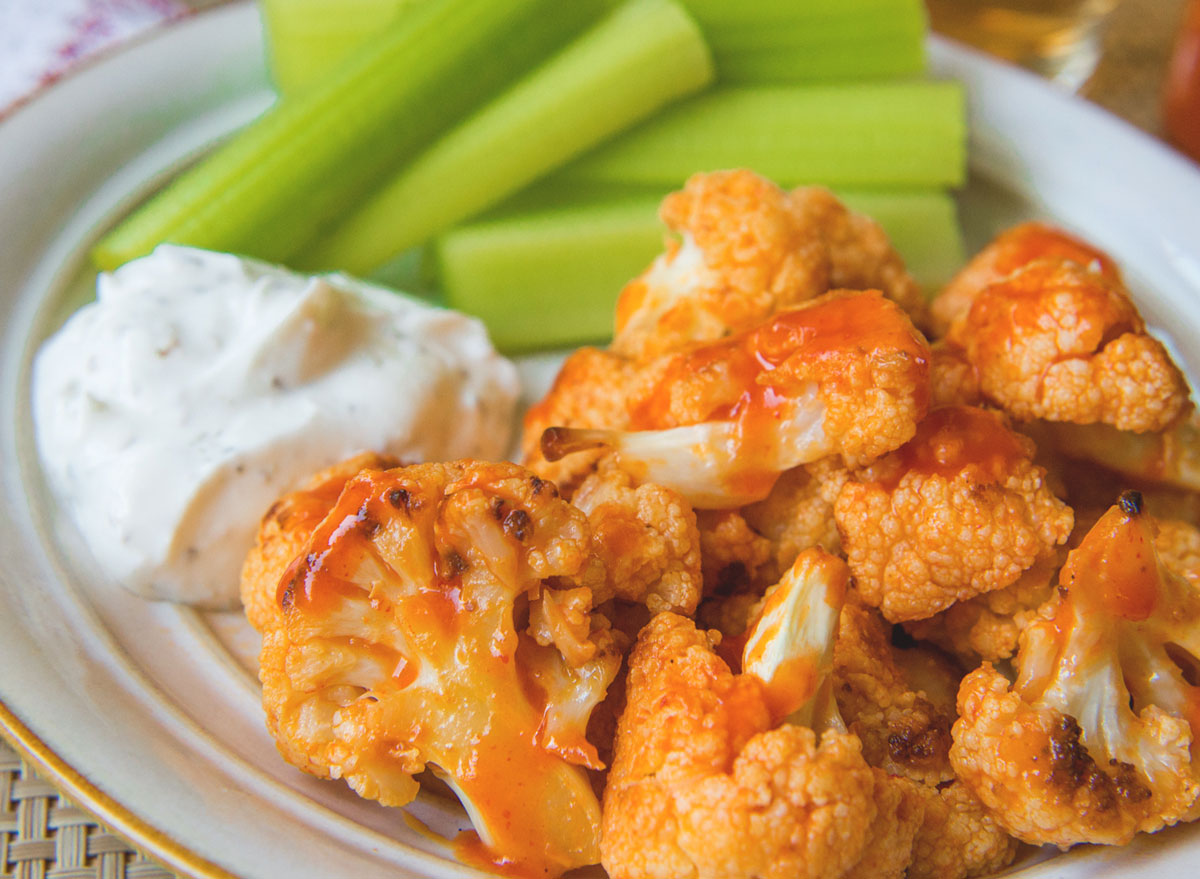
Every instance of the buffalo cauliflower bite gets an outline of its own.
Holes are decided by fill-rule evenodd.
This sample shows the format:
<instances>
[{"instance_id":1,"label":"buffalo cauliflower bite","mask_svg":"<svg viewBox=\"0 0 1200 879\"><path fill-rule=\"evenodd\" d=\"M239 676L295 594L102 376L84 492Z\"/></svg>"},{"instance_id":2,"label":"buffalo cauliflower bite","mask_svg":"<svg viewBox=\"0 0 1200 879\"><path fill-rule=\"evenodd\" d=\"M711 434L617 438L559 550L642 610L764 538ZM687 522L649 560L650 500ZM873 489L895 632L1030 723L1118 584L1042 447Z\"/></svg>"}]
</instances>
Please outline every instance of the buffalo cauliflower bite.
<instances>
[{"instance_id":1,"label":"buffalo cauliflower bite","mask_svg":"<svg viewBox=\"0 0 1200 879\"><path fill-rule=\"evenodd\" d=\"M1010 585L954 604L930 618L905 622L904 627L913 638L936 645L971 666L983 660L997 661L1011 657L1016 652L1020 633L1036 616L1038 611L1053 594L1057 572L1062 560L1060 551L1040 557Z\"/></svg>"},{"instance_id":2,"label":"buffalo cauliflower bite","mask_svg":"<svg viewBox=\"0 0 1200 879\"><path fill-rule=\"evenodd\" d=\"M821 733L786 720L810 718L831 701L821 679L846 582L845 565L819 550L809 550L770 595L745 647L743 663L759 672L737 674L713 651L713 638L686 619L670 613L658 615L644 628L630 657L626 707L619 721L613 766L605 793L602 863L614 879L676 877L789 879L793 877L904 876L922 809L920 795L908 783L866 765L857 738L831 728Z\"/></svg>"},{"instance_id":3,"label":"buffalo cauliflower bite","mask_svg":"<svg viewBox=\"0 0 1200 879\"><path fill-rule=\"evenodd\" d=\"M663 222L680 237L640 276L628 284L618 298L613 352L635 359L646 359L741 331L773 314L837 287L879 288L917 317L925 306L919 290L881 228L872 219L849 212L830 192L813 186L788 193L750 171L736 170L694 175L682 190L666 197L659 212Z\"/></svg>"},{"instance_id":4,"label":"buffalo cauliflower bite","mask_svg":"<svg viewBox=\"0 0 1200 879\"><path fill-rule=\"evenodd\" d=\"M553 486L516 465L466 461L363 472L350 479L327 515L319 522L278 584L279 625L265 630L260 672L268 723L285 758L311 774L345 779L358 794L390 806L409 803L418 791L414 775L429 766L457 791L491 857L538 875L553 875L598 860L599 807L585 768L601 766L584 733L591 709L602 699L621 659L605 619L588 614L589 598L574 579L587 571L592 548L585 514L558 498ZM523 630L525 612L535 627L550 618L543 644Z\"/></svg>"},{"instance_id":5,"label":"buffalo cauliflower bite","mask_svg":"<svg viewBox=\"0 0 1200 879\"><path fill-rule=\"evenodd\" d=\"M890 622L928 618L957 602L1010 585L1038 560L1066 540L1072 528L1072 511L1054 496L1045 485L1045 471L1032 463L1033 442L1009 429L999 414L973 407L946 407L935 410L919 425L916 436L897 451L859 472L844 486L837 499L835 513L844 548L860 594L868 604L879 608Z\"/></svg>"},{"instance_id":6,"label":"buffalo cauliflower bite","mask_svg":"<svg viewBox=\"0 0 1200 879\"><path fill-rule=\"evenodd\" d=\"M977 371L983 397L1020 420L1037 418L1082 424L1101 422L1123 430L1140 432L1163 429L1185 410L1189 397L1184 379L1162 344L1148 334L1142 319L1123 285L1070 261L1040 260L980 290L968 311L951 325L946 340L961 349Z\"/></svg>"},{"instance_id":7,"label":"buffalo cauliflower bite","mask_svg":"<svg viewBox=\"0 0 1200 879\"><path fill-rule=\"evenodd\" d=\"M334 465L314 475L299 489L284 496L274 503L262 518L254 547L248 555L241 572L240 587L244 613L249 623L260 633L279 624L280 610L277 599L277 586L284 572L303 548L315 527L330 511L348 480L364 469L380 470L398 466L400 462L393 458L372 453L364 453Z\"/></svg>"},{"instance_id":8,"label":"buffalo cauliflower bite","mask_svg":"<svg viewBox=\"0 0 1200 879\"><path fill-rule=\"evenodd\" d=\"M949 661L920 646L901 650L891 646L888 629L878 612L861 604L851 593L841 612L833 655L833 682L838 708L850 731L860 738L867 763L912 781L912 788L923 799L923 819L916 835L908 879L960 879L987 874L1008 865L1016 856L1018 842L1001 828L975 796L956 779L949 761L950 729L955 717L955 693L962 674Z\"/></svg>"},{"instance_id":9,"label":"buffalo cauliflower bite","mask_svg":"<svg viewBox=\"0 0 1200 879\"><path fill-rule=\"evenodd\" d=\"M1038 222L1028 222L1011 228L1000 235L970 261L946 286L931 304L931 319L936 336L944 335L951 325L969 312L977 294L986 287L1009 276L1033 261L1047 259L1072 262L1098 273L1115 282L1121 281L1119 269L1109 256L1102 251L1060 229Z\"/></svg>"},{"instance_id":10,"label":"buffalo cauliflower bite","mask_svg":"<svg viewBox=\"0 0 1200 879\"><path fill-rule=\"evenodd\" d=\"M836 498L850 475L837 456L833 456L787 471L781 475L766 498L743 509L743 515L751 526L770 541L775 562L776 578L789 568L798 554L809 547L819 546L833 553L841 552L840 540L833 511Z\"/></svg>"},{"instance_id":11,"label":"buffalo cauliflower bite","mask_svg":"<svg viewBox=\"0 0 1200 879\"><path fill-rule=\"evenodd\" d=\"M1200 593L1161 563L1155 549L1154 526L1136 492L1126 492L1070 554L1060 576L1060 592L1022 634L1015 685L986 663L964 679L958 698L960 717L953 729L952 762L958 775L1012 833L1031 843L1067 846L1081 842L1124 844L1136 834L1194 818L1200 810L1200 768L1193 758L1193 730L1200 728L1200 689L1189 682L1200 658Z\"/></svg>"},{"instance_id":12,"label":"buffalo cauliflower bite","mask_svg":"<svg viewBox=\"0 0 1200 879\"><path fill-rule=\"evenodd\" d=\"M969 789L958 780L939 787L914 785L924 800L923 820L914 842L913 857L906 879L968 879L972 877L991 875L1012 863L1019 851L1019 842L1003 829Z\"/></svg>"},{"instance_id":13,"label":"buffalo cauliflower bite","mask_svg":"<svg viewBox=\"0 0 1200 879\"><path fill-rule=\"evenodd\" d=\"M741 334L667 358L630 404L630 430L581 430L554 427L542 437L542 451L550 461L581 450L611 445L621 465L643 480L678 489L696 508L734 508L766 497L780 472L837 453L849 464L860 464L892 450L910 438L928 406L928 344L901 309L877 292L834 291L798 308L778 313Z\"/></svg>"},{"instance_id":14,"label":"buffalo cauliflower bite","mask_svg":"<svg viewBox=\"0 0 1200 879\"><path fill-rule=\"evenodd\" d=\"M911 687L903 670L896 661L889 636L891 630L875 609L863 605L857 597L851 597L842 609L833 654L833 684L839 710L849 730L861 739L866 760L894 775L901 775L931 786L954 779L948 760L950 728L954 718L953 705L936 705L922 692Z\"/></svg>"},{"instance_id":15,"label":"buffalo cauliflower bite","mask_svg":"<svg viewBox=\"0 0 1200 879\"><path fill-rule=\"evenodd\" d=\"M959 348L949 344L942 339L931 345L931 367L930 372L931 394L931 408L950 405L978 405L982 403L977 371Z\"/></svg>"},{"instance_id":16,"label":"buffalo cauliflower bite","mask_svg":"<svg viewBox=\"0 0 1200 879\"><path fill-rule=\"evenodd\" d=\"M780 575L774 564L770 542L751 528L739 510L700 510L697 515L701 539L701 552L704 596L694 618L702 625L734 638L743 634L757 610L766 586L778 580ZM732 641L726 639L720 646L722 650L731 649Z\"/></svg>"},{"instance_id":17,"label":"buffalo cauliflower bite","mask_svg":"<svg viewBox=\"0 0 1200 879\"><path fill-rule=\"evenodd\" d=\"M599 604L614 597L624 601L644 603L652 614L668 610L687 615L694 613L701 595L701 539L694 512L678 493L654 484L638 485L630 474L611 466L603 466L598 471L587 477L572 497L572 503L588 516L594 555L603 564L604 583L592 585L594 603Z\"/></svg>"}]
</instances>

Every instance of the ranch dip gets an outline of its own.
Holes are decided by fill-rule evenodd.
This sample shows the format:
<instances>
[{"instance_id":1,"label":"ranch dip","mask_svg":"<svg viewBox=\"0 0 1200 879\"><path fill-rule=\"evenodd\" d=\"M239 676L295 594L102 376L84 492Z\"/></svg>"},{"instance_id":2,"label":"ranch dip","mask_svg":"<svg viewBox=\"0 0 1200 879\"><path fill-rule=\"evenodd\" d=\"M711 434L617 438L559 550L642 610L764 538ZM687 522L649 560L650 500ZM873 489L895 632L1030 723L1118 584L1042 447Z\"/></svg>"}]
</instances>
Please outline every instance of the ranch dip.
<instances>
[{"instance_id":1,"label":"ranch dip","mask_svg":"<svg viewBox=\"0 0 1200 879\"><path fill-rule=\"evenodd\" d=\"M345 276L308 277L231 255L162 245L152 254L99 277L97 301L81 308L41 347L34 362L33 399L37 443L51 489L75 523L105 574L141 595L213 608L237 607L240 569L264 512L280 495L298 486L317 470L361 451L387 452L407 462L468 457L501 458L506 454L518 385L514 366L496 353L478 321Z\"/></svg>"}]
</instances>

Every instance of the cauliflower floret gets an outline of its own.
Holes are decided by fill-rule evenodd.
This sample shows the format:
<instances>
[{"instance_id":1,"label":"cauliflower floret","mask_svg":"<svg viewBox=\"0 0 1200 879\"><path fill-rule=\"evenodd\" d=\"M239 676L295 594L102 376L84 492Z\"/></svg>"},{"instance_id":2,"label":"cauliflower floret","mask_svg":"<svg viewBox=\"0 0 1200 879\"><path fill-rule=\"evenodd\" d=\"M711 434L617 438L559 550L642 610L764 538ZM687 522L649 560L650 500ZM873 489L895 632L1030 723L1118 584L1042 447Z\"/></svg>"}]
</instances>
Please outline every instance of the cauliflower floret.
<instances>
[{"instance_id":1,"label":"cauliflower floret","mask_svg":"<svg viewBox=\"0 0 1200 879\"><path fill-rule=\"evenodd\" d=\"M688 620L670 613L658 615L644 628L630 657L626 707L619 721L614 762L605 793L602 862L614 879L641 877L759 877L773 879L787 877L903 876L922 811L919 796L908 783L866 766L856 737L831 729L819 736L813 729L787 721L811 716L828 699L820 669L826 665L846 574L844 564L819 550L809 550L771 594L746 644L742 662L759 673L736 674L714 653L712 639Z\"/></svg>"},{"instance_id":2,"label":"cauliflower floret","mask_svg":"<svg viewBox=\"0 0 1200 879\"><path fill-rule=\"evenodd\" d=\"M879 224L869 217L849 211L832 193L821 187L799 187L790 193L790 201L795 211L802 215L824 240L829 252L830 274L829 289L878 289L889 299L901 306L917 326L924 329L928 322L928 303L919 286L907 270L902 259Z\"/></svg>"},{"instance_id":3,"label":"cauliflower floret","mask_svg":"<svg viewBox=\"0 0 1200 879\"><path fill-rule=\"evenodd\" d=\"M836 455L784 472L764 500L744 508L743 514L751 527L770 541L775 564L776 577L787 570L800 552L814 546L819 546L834 554L840 552L841 546L833 511L837 496L850 474Z\"/></svg>"},{"instance_id":4,"label":"cauliflower floret","mask_svg":"<svg viewBox=\"0 0 1200 879\"><path fill-rule=\"evenodd\" d=\"M627 285L618 299L613 352L635 359L645 359L744 330L778 311L806 301L834 287L880 288L916 316L923 313L924 303L919 290L881 228L871 219L849 212L829 191L814 187L787 193L750 171L738 170L694 175L682 190L665 198L659 214L666 225L681 237L642 274Z\"/></svg>"},{"instance_id":5,"label":"cauliflower floret","mask_svg":"<svg viewBox=\"0 0 1200 879\"><path fill-rule=\"evenodd\" d=\"M336 502L347 481L364 469L387 469L400 465L396 459L373 453L363 453L318 472L301 488L282 497L271 506L261 521L255 546L248 555L241 573L240 588L245 617L258 632L280 625L280 610L277 599L277 586L284 572L300 552L318 523L325 517Z\"/></svg>"},{"instance_id":6,"label":"cauliflower floret","mask_svg":"<svg viewBox=\"0 0 1200 879\"><path fill-rule=\"evenodd\" d=\"M911 879L963 879L992 872L1010 863L1017 853L1017 841L1004 831L976 798L955 777L949 761L950 729L955 717L955 695L962 673L943 657L919 646L901 650L891 646L887 627L876 610L864 606L851 594L842 610L833 655L833 681L838 707L850 731L860 737L866 762L893 775L911 779L913 790L923 798L924 816L914 842L913 859L906 874Z\"/></svg>"},{"instance_id":7,"label":"cauliflower floret","mask_svg":"<svg viewBox=\"0 0 1200 879\"><path fill-rule=\"evenodd\" d=\"M928 619L905 622L904 627L912 637L938 646L970 665L977 665L981 660L996 661L1010 657L1016 652L1020 633L1053 594L1057 572L1062 560L1060 551L1039 557L1013 584L957 603Z\"/></svg>"},{"instance_id":8,"label":"cauliflower floret","mask_svg":"<svg viewBox=\"0 0 1200 879\"><path fill-rule=\"evenodd\" d=\"M982 402L977 371L960 349L947 343L943 339L931 344L931 408L949 405L978 405Z\"/></svg>"},{"instance_id":9,"label":"cauliflower floret","mask_svg":"<svg viewBox=\"0 0 1200 879\"><path fill-rule=\"evenodd\" d=\"M740 651L740 641L735 644L733 640L744 634L757 611L766 587L781 576L773 563L771 542L751 529L740 510L700 510L697 515L701 538L701 549L704 595L695 617L702 626L719 631L727 637L718 647L718 653L733 663Z\"/></svg>"},{"instance_id":10,"label":"cauliflower floret","mask_svg":"<svg viewBox=\"0 0 1200 879\"><path fill-rule=\"evenodd\" d=\"M961 879L989 875L1009 865L1015 858L1019 849L1018 841L1003 830L967 787L958 781L939 787L914 785L924 800L924 817L914 843L913 858L906 879Z\"/></svg>"},{"instance_id":11,"label":"cauliflower floret","mask_svg":"<svg viewBox=\"0 0 1200 879\"><path fill-rule=\"evenodd\" d=\"M588 569L592 542L585 515L558 497L552 485L516 465L467 461L362 472L350 479L327 515L317 524L278 584L278 625L266 629L260 665L267 721L285 758L314 775L344 779L361 795L391 806L407 804L418 791L413 775L430 766L456 790L493 857L539 875L553 875L598 860L600 809L584 767L600 768L596 750L584 736L588 717L618 670L621 654L604 618L587 614L589 599L573 580ZM523 630L522 608L528 606L531 620L562 616L545 645Z\"/></svg>"},{"instance_id":12,"label":"cauliflower floret","mask_svg":"<svg viewBox=\"0 0 1200 879\"><path fill-rule=\"evenodd\" d=\"M1188 682L1200 659L1200 593L1161 564L1154 547L1154 527L1136 492L1126 492L1070 554L1060 576L1060 592L1022 634L1016 665L1019 674L1014 686L987 663L964 679L958 698L960 717L954 727L951 760L958 775L1012 833L1029 842L1066 847L1079 842L1125 844L1139 831L1150 832L1182 820L1192 820L1200 810L1200 767L1192 757L1193 730L1200 728L1200 688Z\"/></svg>"},{"instance_id":13,"label":"cauliflower floret","mask_svg":"<svg viewBox=\"0 0 1200 879\"><path fill-rule=\"evenodd\" d=\"M781 574L772 563L772 543L750 526L743 514L745 510L700 510L697 514L701 543L701 561L705 596L720 598L750 593L759 599L766 585L777 580Z\"/></svg>"},{"instance_id":14,"label":"cauliflower floret","mask_svg":"<svg viewBox=\"0 0 1200 879\"><path fill-rule=\"evenodd\" d=\"M952 705L935 705L924 693L910 687L904 672L895 660L889 638L889 628L877 612L853 596L842 609L833 656L833 679L838 708L849 730L860 737L866 761L894 775L901 775L931 786L954 779L948 760L950 728L954 718Z\"/></svg>"},{"instance_id":15,"label":"cauliflower floret","mask_svg":"<svg viewBox=\"0 0 1200 879\"><path fill-rule=\"evenodd\" d=\"M1037 418L1082 424L1100 422L1131 431L1161 430L1187 407L1188 393L1184 379L1161 343L1150 336L1127 291L1120 284L1071 261L1040 260L978 291L969 311L950 326L946 339L961 349L976 368L984 397L1019 419Z\"/></svg>"},{"instance_id":16,"label":"cauliflower floret","mask_svg":"<svg viewBox=\"0 0 1200 879\"><path fill-rule=\"evenodd\" d=\"M837 453L850 464L862 463L893 449L911 437L928 406L928 345L900 308L877 292L835 291L797 308L775 314L765 322L738 335L672 356L630 404L630 431L550 429L542 436L543 453L552 460L579 450L611 445L621 464L644 480L678 489L696 508L734 508L766 497L780 472Z\"/></svg>"},{"instance_id":17,"label":"cauliflower floret","mask_svg":"<svg viewBox=\"0 0 1200 879\"><path fill-rule=\"evenodd\" d=\"M1200 529L1185 521L1165 519L1159 519L1154 545L1159 558L1166 568L1185 579L1196 589L1200 590Z\"/></svg>"},{"instance_id":18,"label":"cauliflower floret","mask_svg":"<svg viewBox=\"0 0 1200 879\"><path fill-rule=\"evenodd\" d=\"M890 622L928 618L959 601L1008 586L1037 561L1066 540L1072 528L1072 511L1052 494L1045 485L1043 469L1033 464L1033 442L1009 429L999 414L972 407L946 407L933 411L919 426L916 436L899 450L860 472L841 489L835 507L837 523L858 590L868 604L879 607Z\"/></svg>"},{"instance_id":19,"label":"cauliflower floret","mask_svg":"<svg viewBox=\"0 0 1200 879\"><path fill-rule=\"evenodd\" d=\"M1099 273L1116 282L1121 280L1117 266L1105 253L1061 230L1043 223L1029 222L1012 227L1004 232L978 254L952 279L935 299L931 307L931 318L935 334L943 336L953 322L969 312L977 294L987 286L1003 279L1035 260L1048 259L1071 261Z\"/></svg>"},{"instance_id":20,"label":"cauliflower floret","mask_svg":"<svg viewBox=\"0 0 1200 879\"><path fill-rule=\"evenodd\" d=\"M591 529L593 551L604 567L604 583L593 585L594 601L599 604L613 597L626 601L644 603L652 614L669 610L688 615L694 612L701 596L701 540L694 512L677 492L652 484L637 485L632 476L616 467L603 467L586 479L572 497L572 504L586 513Z\"/></svg>"},{"instance_id":21,"label":"cauliflower floret","mask_svg":"<svg viewBox=\"0 0 1200 879\"><path fill-rule=\"evenodd\" d=\"M555 483L566 497L570 498L574 489L594 468L604 452L583 453L555 462L546 461L541 452L541 436L547 428L555 425L571 427L625 429L628 425L627 401L643 370L625 358L606 350L585 347L576 350L566 358L550 390L544 398L529 408L524 416L521 446L523 464L543 478Z\"/></svg>"}]
</instances>

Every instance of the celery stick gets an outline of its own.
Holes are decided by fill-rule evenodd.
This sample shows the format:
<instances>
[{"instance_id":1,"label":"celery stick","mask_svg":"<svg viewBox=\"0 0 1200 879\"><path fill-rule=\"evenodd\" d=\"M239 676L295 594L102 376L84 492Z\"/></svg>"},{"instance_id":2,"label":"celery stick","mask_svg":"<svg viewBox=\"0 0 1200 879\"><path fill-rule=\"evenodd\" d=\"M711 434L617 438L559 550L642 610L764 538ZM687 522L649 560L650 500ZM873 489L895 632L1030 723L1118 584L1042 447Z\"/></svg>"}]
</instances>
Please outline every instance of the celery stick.
<instances>
[{"instance_id":1,"label":"celery stick","mask_svg":"<svg viewBox=\"0 0 1200 879\"><path fill-rule=\"evenodd\" d=\"M719 81L725 84L752 84L844 80L909 75L925 70L925 14L921 0L762 0L732 3L727 0L680 0L699 23L716 58ZM292 93L326 75L348 52L382 30L409 6L423 0L260 0L267 27L269 55L276 84L284 93Z\"/></svg>"},{"instance_id":2,"label":"celery stick","mask_svg":"<svg viewBox=\"0 0 1200 879\"><path fill-rule=\"evenodd\" d=\"M657 221L658 192L630 189L606 195L603 187L555 190L543 185L519 196L494 213L442 235L433 245L436 268L447 305L482 317L497 343L509 352L600 341L610 336L616 297L624 284L642 271L662 249L666 229ZM849 206L875 217L892 238L914 276L927 291L943 284L962 263L962 243L952 197L940 190L839 192Z\"/></svg>"},{"instance_id":3,"label":"celery stick","mask_svg":"<svg viewBox=\"0 0 1200 879\"><path fill-rule=\"evenodd\" d=\"M458 221L492 205L591 146L646 117L665 104L710 83L713 73L709 51L694 22L673 0L629 0L579 38L444 137L301 258L305 268L334 268L359 274L369 273L400 251L420 243Z\"/></svg>"},{"instance_id":4,"label":"celery stick","mask_svg":"<svg viewBox=\"0 0 1200 879\"><path fill-rule=\"evenodd\" d=\"M721 89L681 102L656 118L581 158L559 172L564 180L679 186L693 172L746 166L786 186L815 183L838 187L930 187L961 184L965 176L965 110L962 86L952 82L897 82Z\"/></svg>"},{"instance_id":5,"label":"celery stick","mask_svg":"<svg viewBox=\"0 0 1200 879\"><path fill-rule=\"evenodd\" d=\"M264 22L269 66L276 86L283 93L293 93L321 80L349 56L350 52L379 35L395 22L405 9L422 0L258 0Z\"/></svg>"},{"instance_id":6,"label":"celery stick","mask_svg":"<svg viewBox=\"0 0 1200 879\"><path fill-rule=\"evenodd\" d=\"M736 0L681 0L702 27L715 56L719 81L725 84L795 83L818 80L841 80L908 75L925 70L924 38L927 23L922 0Z\"/></svg>"},{"instance_id":7,"label":"celery stick","mask_svg":"<svg viewBox=\"0 0 1200 879\"><path fill-rule=\"evenodd\" d=\"M478 316L484 321L495 344L504 351L515 352L603 341L611 335L616 297L624 283L641 272L662 248L664 231L657 219L657 202L653 199L620 199L597 203L569 205L557 210L488 219L452 230L435 241L433 259L447 306Z\"/></svg>"},{"instance_id":8,"label":"celery stick","mask_svg":"<svg viewBox=\"0 0 1200 879\"><path fill-rule=\"evenodd\" d=\"M242 253L274 261L286 261L406 161L418 153L457 120L478 107L593 22L604 10L605 0L427 0L416 5L370 47L352 58L319 86L283 99L271 110L148 202L101 241L92 255L101 268L110 268L144 254L163 241Z\"/></svg>"}]
</instances>

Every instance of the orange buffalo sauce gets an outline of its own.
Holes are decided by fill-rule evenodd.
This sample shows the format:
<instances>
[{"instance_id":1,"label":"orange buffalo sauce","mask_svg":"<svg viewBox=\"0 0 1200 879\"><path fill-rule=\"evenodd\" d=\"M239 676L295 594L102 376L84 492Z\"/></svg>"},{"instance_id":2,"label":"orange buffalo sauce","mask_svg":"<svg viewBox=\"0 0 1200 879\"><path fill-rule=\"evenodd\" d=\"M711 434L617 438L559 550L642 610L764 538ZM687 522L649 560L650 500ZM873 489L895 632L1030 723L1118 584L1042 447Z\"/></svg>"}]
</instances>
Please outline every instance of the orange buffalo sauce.
<instances>
[{"instance_id":1,"label":"orange buffalo sauce","mask_svg":"<svg viewBox=\"0 0 1200 879\"><path fill-rule=\"evenodd\" d=\"M774 723L778 723L806 704L816 693L818 681L818 673L813 656L795 656L786 660L777 667L770 681L764 683L764 698Z\"/></svg>"},{"instance_id":2,"label":"orange buffalo sauce","mask_svg":"<svg viewBox=\"0 0 1200 879\"><path fill-rule=\"evenodd\" d=\"M986 251L986 255L990 256L993 270L999 279L1032 262L1045 259L1072 262L1094 269L1111 280L1120 280L1119 270L1111 258L1104 252L1062 230L1043 223L1029 222L1017 226L1002 234Z\"/></svg>"},{"instance_id":3,"label":"orange buffalo sauce","mask_svg":"<svg viewBox=\"0 0 1200 879\"><path fill-rule=\"evenodd\" d=\"M513 626L511 598L491 577L451 550L432 548L429 534L440 520L436 503L398 471L362 473L348 483L281 584L280 599L292 614L338 616L343 600L366 601L395 626L396 640L410 656L389 645L350 638L350 647L373 658L390 676L373 687L372 696L384 704L390 725L370 742L370 760L383 764L397 761L396 750L413 750L443 771L486 826L490 846L469 834L456 844L462 857L509 875L528 877L553 876L598 855L598 811L587 775L573 763L600 762L586 742L567 742L555 752L540 741L549 697L527 673L546 648L530 643L527 656L518 656L519 638ZM480 487L468 474L452 485L459 491ZM388 571L389 563L411 563L404 575ZM438 672L423 680L422 663Z\"/></svg>"},{"instance_id":4,"label":"orange buffalo sauce","mask_svg":"<svg viewBox=\"0 0 1200 879\"><path fill-rule=\"evenodd\" d=\"M1008 428L999 415L980 408L969 406L948 406L933 410L919 424L913 438L894 453L895 466L889 469L880 484L892 491L906 473L953 478L970 466L975 484L994 484L1002 481L1021 462L1030 460L1033 452L1027 440Z\"/></svg>"},{"instance_id":5,"label":"orange buffalo sauce","mask_svg":"<svg viewBox=\"0 0 1200 879\"><path fill-rule=\"evenodd\" d=\"M454 848L466 859L503 871L506 875L526 877L555 876L562 872L569 853L555 850L557 845L566 837L598 840L598 829L581 828L563 833L565 825L593 820L564 804L561 810L546 805L561 800L555 785L564 770L564 760L536 745L537 719L522 706L498 706L494 712L486 734L476 742L467 764L459 765L455 783L481 814L486 815L493 845L485 845L474 833L459 837Z\"/></svg>"},{"instance_id":6,"label":"orange buffalo sauce","mask_svg":"<svg viewBox=\"0 0 1200 879\"><path fill-rule=\"evenodd\" d=\"M837 382L842 378L846 364L882 351L908 352L917 368L928 366L929 350L926 342L899 307L876 291L851 294L831 293L806 306L778 312L758 326L719 342L706 344L672 358L647 393L630 405L631 428L638 430L656 430L714 420L736 420L748 424L770 424L782 401L814 382ZM680 386L696 384L696 377L721 372L721 378L713 384L721 390L711 409L691 413L694 417L679 421L671 410L672 393ZM773 376L784 365L800 367Z\"/></svg>"},{"instance_id":7,"label":"orange buffalo sauce","mask_svg":"<svg viewBox=\"0 0 1200 879\"><path fill-rule=\"evenodd\" d=\"M1073 596L1081 596L1085 602L1119 618L1132 621L1145 620L1152 614L1158 601L1160 574L1150 524L1142 513L1140 495L1134 492L1126 492L1119 503L1108 510L1086 535L1079 547L1071 552L1060 575L1060 583L1068 592L1068 601Z\"/></svg>"}]
</instances>

